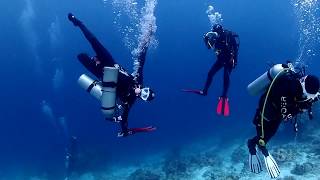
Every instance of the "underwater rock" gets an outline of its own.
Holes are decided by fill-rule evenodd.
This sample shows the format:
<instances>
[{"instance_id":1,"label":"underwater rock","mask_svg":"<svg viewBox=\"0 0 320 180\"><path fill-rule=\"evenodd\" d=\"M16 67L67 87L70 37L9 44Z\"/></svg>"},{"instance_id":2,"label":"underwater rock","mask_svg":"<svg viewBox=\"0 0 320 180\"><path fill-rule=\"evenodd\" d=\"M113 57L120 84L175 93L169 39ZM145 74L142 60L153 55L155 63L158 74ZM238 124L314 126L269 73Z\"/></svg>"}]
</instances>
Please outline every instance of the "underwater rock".
<instances>
[{"instance_id":1,"label":"underwater rock","mask_svg":"<svg viewBox=\"0 0 320 180\"><path fill-rule=\"evenodd\" d=\"M315 155L320 157L320 148L317 148L315 149L314 150Z\"/></svg>"},{"instance_id":2,"label":"underwater rock","mask_svg":"<svg viewBox=\"0 0 320 180\"><path fill-rule=\"evenodd\" d=\"M215 179L220 180L220 179L223 180L238 180L241 178L239 176L233 175L223 175L218 177Z\"/></svg>"},{"instance_id":3,"label":"underwater rock","mask_svg":"<svg viewBox=\"0 0 320 180\"><path fill-rule=\"evenodd\" d=\"M148 170L140 169L137 170L131 174L128 178L128 180L160 180L160 178L161 176L152 172Z\"/></svg>"},{"instance_id":4,"label":"underwater rock","mask_svg":"<svg viewBox=\"0 0 320 180\"><path fill-rule=\"evenodd\" d=\"M293 176L286 176L283 178L278 179L280 180L295 180L297 179Z\"/></svg>"},{"instance_id":5,"label":"underwater rock","mask_svg":"<svg viewBox=\"0 0 320 180\"><path fill-rule=\"evenodd\" d=\"M231 156L231 159L233 163L239 163L243 162L242 163L246 162L246 159L248 155L246 154L248 154L246 150L245 150L243 146L240 146L234 150Z\"/></svg>"},{"instance_id":6,"label":"underwater rock","mask_svg":"<svg viewBox=\"0 0 320 180\"><path fill-rule=\"evenodd\" d=\"M302 165L298 164L296 164L295 168L292 170L291 171L292 174L299 175L303 175L308 173L312 171L314 167L315 166L311 163L303 163Z\"/></svg>"},{"instance_id":7,"label":"underwater rock","mask_svg":"<svg viewBox=\"0 0 320 180\"><path fill-rule=\"evenodd\" d=\"M186 161L187 161L189 166L201 167L212 166L219 162L219 160L215 157L217 156L212 156L206 153L200 155L196 155L188 157Z\"/></svg>"},{"instance_id":8,"label":"underwater rock","mask_svg":"<svg viewBox=\"0 0 320 180\"><path fill-rule=\"evenodd\" d=\"M182 177L186 177L188 175L187 172L187 163L181 158L177 159L167 159L164 164L162 168L166 176L166 179L181 179Z\"/></svg>"},{"instance_id":9,"label":"underwater rock","mask_svg":"<svg viewBox=\"0 0 320 180\"><path fill-rule=\"evenodd\" d=\"M212 171L213 170L208 170L204 172L202 176L204 179L205 180L215 180L215 178L216 180L215 175Z\"/></svg>"},{"instance_id":10,"label":"underwater rock","mask_svg":"<svg viewBox=\"0 0 320 180\"><path fill-rule=\"evenodd\" d=\"M240 178L240 177L233 175L229 175L224 179L227 180L239 180Z\"/></svg>"},{"instance_id":11,"label":"underwater rock","mask_svg":"<svg viewBox=\"0 0 320 180\"><path fill-rule=\"evenodd\" d=\"M286 162L290 162L294 160L295 160L297 154L298 153L294 152L294 148L290 147L278 147L280 148L276 148L272 153L273 156L276 161L280 164Z\"/></svg>"}]
</instances>

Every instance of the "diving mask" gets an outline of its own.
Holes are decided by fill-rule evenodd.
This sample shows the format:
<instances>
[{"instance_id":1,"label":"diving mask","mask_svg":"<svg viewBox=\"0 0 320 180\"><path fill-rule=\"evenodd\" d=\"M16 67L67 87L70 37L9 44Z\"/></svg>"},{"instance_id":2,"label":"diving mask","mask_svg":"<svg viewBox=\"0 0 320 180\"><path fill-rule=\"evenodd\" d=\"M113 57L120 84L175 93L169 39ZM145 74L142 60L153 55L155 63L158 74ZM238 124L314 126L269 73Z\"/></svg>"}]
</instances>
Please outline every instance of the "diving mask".
<instances>
[{"instance_id":1,"label":"diving mask","mask_svg":"<svg viewBox=\"0 0 320 180\"><path fill-rule=\"evenodd\" d=\"M150 95L150 88L143 88L142 87L140 96L142 100L147 101Z\"/></svg>"}]
</instances>

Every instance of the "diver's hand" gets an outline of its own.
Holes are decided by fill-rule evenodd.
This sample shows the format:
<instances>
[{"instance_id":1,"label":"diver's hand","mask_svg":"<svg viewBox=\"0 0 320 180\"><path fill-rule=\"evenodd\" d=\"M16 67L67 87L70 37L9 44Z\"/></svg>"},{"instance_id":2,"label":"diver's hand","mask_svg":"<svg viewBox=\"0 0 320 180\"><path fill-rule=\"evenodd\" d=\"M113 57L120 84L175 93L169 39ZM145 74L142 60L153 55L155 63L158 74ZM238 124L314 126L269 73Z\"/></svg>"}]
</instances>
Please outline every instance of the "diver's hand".
<instances>
[{"instance_id":1,"label":"diver's hand","mask_svg":"<svg viewBox=\"0 0 320 180\"><path fill-rule=\"evenodd\" d=\"M293 118L292 114L288 114L283 120L286 122L292 119Z\"/></svg>"},{"instance_id":2,"label":"diver's hand","mask_svg":"<svg viewBox=\"0 0 320 180\"><path fill-rule=\"evenodd\" d=\"M81 21L76 18L72 13L69 13L68 15L68 19L72 22L74 26L79 26L81 23Z\"/></svg>"},{"instance_id":3,"label":"diver's hand","mask_svg":"<svg viewBox=\"0 0 320 180\"><path fill-rule=\"evenodd\" d=\"M209 37L205 35L207 34L205 34L203 39L205 44L208 49L211 49L212 48L210 44L209 43Z\"/></svg>"}]
</instances>

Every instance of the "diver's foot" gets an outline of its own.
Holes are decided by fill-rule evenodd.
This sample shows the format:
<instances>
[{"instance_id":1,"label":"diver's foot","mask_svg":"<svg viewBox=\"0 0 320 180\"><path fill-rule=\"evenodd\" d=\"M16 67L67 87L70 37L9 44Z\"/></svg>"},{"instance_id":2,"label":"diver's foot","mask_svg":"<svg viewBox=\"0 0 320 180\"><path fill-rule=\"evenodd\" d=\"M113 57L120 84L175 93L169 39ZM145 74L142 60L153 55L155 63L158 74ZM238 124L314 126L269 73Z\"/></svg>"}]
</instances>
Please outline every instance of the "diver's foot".
<instances>
[{"instance_id":1,"label":"diver's foot","mask_svg":"<svg viewBox=\"0 0 320 180\"><path fill-rule=\"evenodd\" d=\"M74 26L79 26L81 23L81 21L76 18L72 13L69 13L68 15L68 19L72 22Z\"/></svg>"},{"instance_id":2,"label":"diver's foot","mask_svg":"<svg viewBox=\"0 0 320 180\"><path fill-rule=\"evenodd\" d=\"M129 131L125 132L118 132L117 137L125 137L129 135L132 135L134 133L132 131Z\"/></svg>"},{"instance_id":3,"label":"diver's foot","mask_svg":"<svg viewBox=\"0 0 320 180\"><path fill-rule=\"evenodd\" d=\"M207 91L200 91L200 95L207 96Z\"/></svg>"}]
</instances>

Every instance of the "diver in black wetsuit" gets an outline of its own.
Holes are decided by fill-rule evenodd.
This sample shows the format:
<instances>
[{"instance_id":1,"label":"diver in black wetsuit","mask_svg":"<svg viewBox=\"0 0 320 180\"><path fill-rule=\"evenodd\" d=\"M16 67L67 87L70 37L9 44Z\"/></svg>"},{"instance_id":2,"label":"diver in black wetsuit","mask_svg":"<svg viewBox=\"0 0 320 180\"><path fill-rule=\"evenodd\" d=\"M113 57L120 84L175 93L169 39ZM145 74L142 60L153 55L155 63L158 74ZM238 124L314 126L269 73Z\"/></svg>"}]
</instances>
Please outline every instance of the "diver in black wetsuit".
<instances>
[{"instance_id":1,"label":"diver in black wetsuit","mask_svg":"<svg viewBox=\"0 0 320 180\"><path fill-rule=\"evenodd\" d=\"M293 72L287 72L276 79L270 90L269 95L266 91L260 98L259 103L253 122L256 127L257 135L248 140L248 148L250 153L249 160L249 165L252 172L257 173L262 171L260 159L257 155L256 145L263 154L268 173L274 179L280 175L280 171L276 162L267 150L266 145L275 134L283 121L295 120L297 114L307 111L311 114L311 107L314 102L318 101L319 95L319 81L317 77L310 75L299 77ZM297 122L294 122L296 132L297 130Z\"/></svg>"},{"instance_id":2,"label":"diver in black wetsuit","mask_svg":"<svg viewBox=\"0 0 320 180\"><path fill-rule=\"evenodd\" d=\"M129 129L128 126L128 117L130 109L138 97L145 101L151 101L155 96L154 92L148 87L143 87L143 69L146 58L147 51L150 40L151 32L147 39L144 40L139 48L139 52L136 58L138 63L136 71L132 75L128 73L118 64L115 61L111 55L108 51L98 40L86 27L81 21L76 18L73 14L69 13L68 18L75 26L79 27L82 32L86 38L90 43L96 54L96 56L90 58L88 55L83 53L78 55L79 61L93 74L101 81L103 77L103 68L106 66L111 67L115 67L119 68L119 73L118 77L117 90L116 90L118 102L120 101L118 107L122 113L122 114L116 117L113 117L112 121L120 123L122 131L118 134L119 137L126 136L132 134L136 132L145 131L151 131L155 129L154 127L143 128Z\"/></svg>"},{"instance_id":3,"label":"diver in black wetsuit","mask_svg":"<svg viewBox=\"0 0 320 180\"><path fill-rule=\"evenodd\" d=\"M205 96L208 94L208 90L212 82L214 75L222 68L224 68L224 73L223 90L222 94L219 99L217 110L217 114L222 114L225 116L229 116L229 106L228 102L227 93L229 88L230 80L230 74L232 70L236 67L238 60L239 36L233 32L225 29L219 24L215 24L210 32L206 33L204 37L204 42L208 49L213 49L217 57L216 61L208 73L205 85L203 90L189 90L185 89L182 91L189 92L199 94Z\"/></svg>"},{"instance_id":4,"label":"diver in black wetsuit","mask_svg":"<svg viewBox=\"0 0 320 180\"><path fill-rule=\"evenodd\" d=\"M237 42L238 35L232 32L224 29L221 25L217 24L213 26L212 31L207 33L204 37L205 44L208 49L214 49L217 57L217 60L211 68L208 74L204 89L200 93L203 95L207 95L209 87L210 87L213 77L219 69L220 70L223 66L224 70L224 77L222 98L226 98L230 82L230 74L232 70L236 67L238 60L238 56L239 42Z\"/></svg>"}]
</instances>

